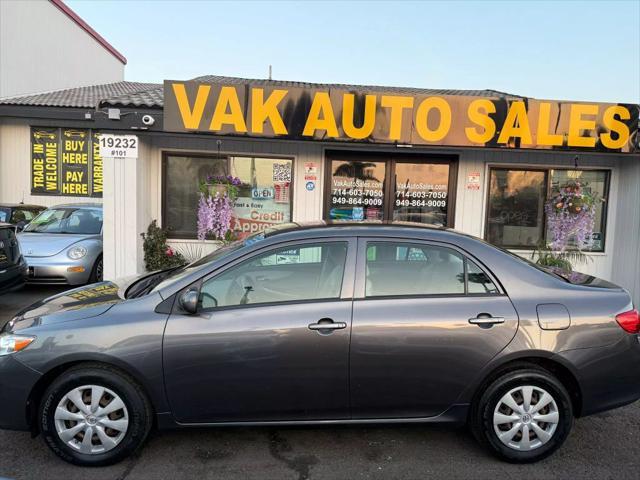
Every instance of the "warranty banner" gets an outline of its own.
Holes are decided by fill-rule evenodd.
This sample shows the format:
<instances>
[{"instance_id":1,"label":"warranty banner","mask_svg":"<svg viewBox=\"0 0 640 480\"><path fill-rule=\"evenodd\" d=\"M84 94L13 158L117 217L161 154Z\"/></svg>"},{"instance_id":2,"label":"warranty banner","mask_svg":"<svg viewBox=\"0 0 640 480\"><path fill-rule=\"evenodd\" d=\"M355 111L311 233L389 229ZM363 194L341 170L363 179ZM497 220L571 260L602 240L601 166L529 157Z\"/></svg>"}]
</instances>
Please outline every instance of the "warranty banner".
<instances>
[{"instance_id":1,"label":"warranty banner","mask_svg":"<svg viewBox=\"0 0 640 480\"><path fill-rule=\"evenodd\" d=\"M637 133L639 106L635 104L620 104L550 101L516 97L488 97L445 95L433 96L421 94L403 95L385 91L357 92L344 89L316 89L265 86L261 84L226 85L166 80L164 84L164 130L176 132L194 132L297 139L399 144L530 149L543 149L632 153L639 151Z\"/></svg>"},{"instance_id":2,"label":"warranty banner","mask_svg":"<svg viewBox=\"0 0 640 480\"><path fill-rule=\"evenodd\" d=\"M68 129L31 127L31 160L32 184L31 193L35 195L53 195L87 197L89 196L102 197L103 178L102 159L96 152L97 146L96 134L87 129Z\"/></svg>"}]
</instances>

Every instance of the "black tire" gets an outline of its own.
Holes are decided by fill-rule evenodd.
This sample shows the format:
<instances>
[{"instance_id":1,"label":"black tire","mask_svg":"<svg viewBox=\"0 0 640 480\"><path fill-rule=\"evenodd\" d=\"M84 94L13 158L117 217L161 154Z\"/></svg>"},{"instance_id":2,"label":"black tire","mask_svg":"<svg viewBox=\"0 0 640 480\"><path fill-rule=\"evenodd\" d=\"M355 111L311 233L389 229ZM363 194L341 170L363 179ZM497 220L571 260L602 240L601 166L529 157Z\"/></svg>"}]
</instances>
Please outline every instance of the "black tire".
<instances>
[{"instance_id":1,"label":"black tire","mask_svg":"<svg viewBox=\"0 0 640 480\"><path fill-rule=\"evenodd\" d=\"M69 369L53 381L46 391L40 404L38 420L41 432L46 443L57 456L70 463L82 466L102 466L114 464L124 459L132 454L142 446L152 426L152 408L146 396L138 384L132 378L109 366L98 364L84 364ZM120 442L111 450L102 453L84 454L68 445L59 437L56 427L54 414L58 405L64 396L74 389L86 385L95 385L107 388L118 395L126 405L129 421L126 433Z\"/></svg>"},{"instance_id":2,"label":"black tire","mask_svg":"<svg viewBox=\"0 0 640 480\"><path fill-rule=\"evenodd\" d=\"M89 284L93 283L102 282L103 280L103 257L101 253L96 260L93 266L88 282Z\"/></svg>"},{"instance_id":3,"label":"black tire","mask_svg":"<svg viewBox=\"0 0 640 480\"><path fill-rule=\"evenodd\" d=\"M507 371L489 383L479 395L472 407L470 418L470 427L477 440L499 458L512 463L529 463L541 460L549 456L561 446L569 435L573 422L573 411L570 396L562 384L549 372L534 365L527 365L515 370ZM493 424L494 412L503 396L515 388L521 386L532 386L542 388L552 396L556 403L559 420L551 438L545 443L530 451L520 451L504 444L498 437ZM535 434L530 435L536 438Z\"/></svg>"}]
</instances>

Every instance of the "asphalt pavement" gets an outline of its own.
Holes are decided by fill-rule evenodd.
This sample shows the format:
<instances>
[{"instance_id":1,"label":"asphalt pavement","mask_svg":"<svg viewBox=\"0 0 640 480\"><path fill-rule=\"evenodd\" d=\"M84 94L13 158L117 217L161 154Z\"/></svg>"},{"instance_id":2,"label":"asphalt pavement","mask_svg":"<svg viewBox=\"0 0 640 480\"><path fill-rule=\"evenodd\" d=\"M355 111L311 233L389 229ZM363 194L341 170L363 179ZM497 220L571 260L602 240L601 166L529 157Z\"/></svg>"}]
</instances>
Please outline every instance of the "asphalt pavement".
<instances>
[{"instance_id":1,"label":"asphalt pavement","mask_svg":"<svg viewBox=\"0 0 640 480\"><path fill-rule=\"evenodd\" d=\"M147 443L138 455L115 466L89 469L71 466L59 460L44 444L41 438L31 439L29 433L0 431L0 478L62 480L89 479L93 480L152 479L298 479L486 479L515 478L531 480L548 479L640 479L640 402L620 409L577 420L572 433L562 449L549 459L532 465L512 465L497 460L477 445L466 429L424 425L351 427L345 426L290 428L234 428L200 429L153 433ZM60 288L47 288L38 286L0 297L0 326L7 322L16 310L36 300L56 293Z\"/></svg>"}]
</instances>

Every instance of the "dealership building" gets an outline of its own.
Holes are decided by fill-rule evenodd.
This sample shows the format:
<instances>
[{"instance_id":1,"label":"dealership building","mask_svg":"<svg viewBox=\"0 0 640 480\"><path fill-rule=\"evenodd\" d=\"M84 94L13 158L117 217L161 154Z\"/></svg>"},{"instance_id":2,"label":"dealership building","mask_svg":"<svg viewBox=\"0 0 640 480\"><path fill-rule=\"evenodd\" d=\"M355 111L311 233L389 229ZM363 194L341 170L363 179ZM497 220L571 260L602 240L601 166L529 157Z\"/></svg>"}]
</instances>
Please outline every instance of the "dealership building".
<instances>
[{"instance_id":1,"label":"dealership building","mask_svg":"<svg viewBox=\"0 0 640 480\"><path fill-rule=\"evenodd\" d=\"M242 180L231 221L239 236L281 223L325 220L362 222L409 221L448 227L470 234L527 257L550 236L548 221L550 199L577 185L594 199L595 218L583 261L575 269L610 280L627 288L640 305L640 154L638 127L639 105L539 100L491 90L447 90L312 83L205 76L190 80L149 84L123 81L0 99L0 201L42 204L94 201L104 205L104 265L106 278L140 273L144 267L141 235L153 219L168 231L171 245L180 250L216 248L216 241L197 241L198 185L212 175L231 175ZM110 138L111 145L99 144L102 136Z\"/></svg>"}]
</instances>

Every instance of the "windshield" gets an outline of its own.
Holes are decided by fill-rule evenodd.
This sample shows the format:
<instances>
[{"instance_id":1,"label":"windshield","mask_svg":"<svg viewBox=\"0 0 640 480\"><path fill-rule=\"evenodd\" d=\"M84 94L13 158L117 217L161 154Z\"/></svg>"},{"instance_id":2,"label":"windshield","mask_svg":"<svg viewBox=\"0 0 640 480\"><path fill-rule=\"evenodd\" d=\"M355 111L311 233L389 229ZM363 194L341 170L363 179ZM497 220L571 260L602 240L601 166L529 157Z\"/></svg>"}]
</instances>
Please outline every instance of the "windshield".
<instances>
[{"instance_id":1,"label":"windshield","mask_svg":"<svg viewBox=\"0 0 640 480\"><path fill-rule=\"evenodd\" d=\"M0 222L9 222L11 211L9 208L1 207L0 208Z\"/></svg>"},{"instance_id":2,"label":"windshield","mask_svg":"<svg viewBox=\"0 0 640 480\"><path fill-rule=\"evenodd\" d=\"M98 208L83 208L66 207L62 208L57 208L47 209L32 220L24 230L25 232L38 233L77 234L100 234L102 228L103 218L102 210Z\"/></svg>"}]
</instances>

